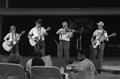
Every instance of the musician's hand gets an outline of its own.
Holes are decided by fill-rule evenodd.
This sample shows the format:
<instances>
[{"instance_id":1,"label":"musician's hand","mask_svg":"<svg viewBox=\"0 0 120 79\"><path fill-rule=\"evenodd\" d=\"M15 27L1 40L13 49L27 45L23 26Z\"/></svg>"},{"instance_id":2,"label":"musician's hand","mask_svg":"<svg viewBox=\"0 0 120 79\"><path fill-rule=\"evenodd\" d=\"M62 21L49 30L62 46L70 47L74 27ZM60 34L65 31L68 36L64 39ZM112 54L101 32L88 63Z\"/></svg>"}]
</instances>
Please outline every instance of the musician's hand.
<instances>
[{"instance_id":1,"label":"musician's hand","mask_svg":"<svg viewBox=\"0 0 120 79\"><path fill-rule=\"evenodd\" d=\"M31 39L32 38L31 35L28 35L28 38Z\"/></svg>"},{"instance_id":2,"label":"musician's hand","mask_svg":"<svg viewBox=\"0 0 120 79\"><path fill-rule=\"evenodd\" d=\"M16 38L16 41L19 41L20 39L20 37Z\"/></svg>"},{"instance_id":3,"label":"musician's hand","mask_svg":"<svg viewBox=\"0 0 120 79\"><path fill-rule=\"evenodd\" d=\"M76 69L75 67L74 72L77 73L78 71L77 67Z\"/></svg>"},{"instance_id":4,"label":"musician's hand","mask_svg":"<svg viewBox=\"0 0 120 79\"><path fill-rule=\"evenodd\" d=\"M8 44L10 46L14 45L13 44L13 41L9 41Z\"/></svg>"},{"instance_id":5,"label":"musician's hand","mask_svg":"<svg viewBox=\"0 0 120 79\"><path fill-rule=\"evenodd\" d=\"M72 30L72 32L76 32L76 30Z\"/></svg>"},{"instance_id":6,"label":"musician's hand","mask_svg":"<svg viewBox=\"0 0 120 79\"><path fill-rule=\"evenodd\" d=\"M20 41L20 38L16 39L19 41Z\"/></svg>"},{"instance_id":7,"label":"musician's hand","mask_svg":"<svg viewBox=\"0 0 120 79\"><path fill-rule=\"evenodd\" d=\"M45 35L48 35L47 31L46 33L45 31Z\"/></svg>"},{"instance_id":8,"label":"musician's hand","mask_svg":"<svg viewBox=\"0 0 120 79\"><path fill-rule=\"evenodd\" d=\"M106 37L106 41L109 41L108 37L107 39Z\"/></svg>"}]
</instances>

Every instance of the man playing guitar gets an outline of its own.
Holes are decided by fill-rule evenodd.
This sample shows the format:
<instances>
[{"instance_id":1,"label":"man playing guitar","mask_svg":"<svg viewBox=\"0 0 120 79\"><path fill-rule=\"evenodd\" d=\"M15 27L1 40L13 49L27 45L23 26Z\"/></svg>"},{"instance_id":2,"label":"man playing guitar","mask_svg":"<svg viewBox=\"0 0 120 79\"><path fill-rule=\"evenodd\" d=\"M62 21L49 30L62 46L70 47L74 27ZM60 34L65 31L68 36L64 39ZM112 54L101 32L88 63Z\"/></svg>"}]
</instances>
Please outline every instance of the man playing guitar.
<instances>
[{"instance_id":1,"label":"man playing guitar","mask_svg":"<svg viewBox=\"0 0 120 79\"><path fill-rule=\"evenodd\" d=\"M94 31L93 35L91 39L92 44L94 53L94 58L96 58L101 60L102 63L103 60L104 49L105 43L103 42L105 41L103 40L109 41L108 37L106 36L108 36L106 31L103 29L104 24L101 20L98 24L97 22L98 28L98 29ZM103 39L104 37L104 40ZM96 52L95 53L95 51L96 51Z\"/></svg>"},{"instance_id":2,"label":"man playing guitar","mask_svg":"<svg viewBox=\"0 0 120 79\"><path fill-rule=\"evenodd\" d=\"M24 33L26 32L24 31L22 31L21 34L16 33L16 28L13 24L10 28L10 33L7 34L4 38L5 41L4 41L2 45L3 47L6 51L10 51L12 55L13 54L19 54L18 41L20 40L20 36Z\"/></svg>"},{"instance_id":3,"label":"man playing guitar","mask_svg":"<svg viewBox=\"0 0 120 79\"><path fill-rule=\"evenodd\" d=\"M48 35L47 30L50 30L50 28L49 26L46 30L45 28L41 26L42 22L42 20L41 19L37 19L39 20L35 21L36 26L32 28L28 34L29 41L32 47L33 45L36 52L37 51L41 51L42 52L42 56L45 56L45 40L44 42L45 38L44 35Z\"/></svg>"}]
</instances>

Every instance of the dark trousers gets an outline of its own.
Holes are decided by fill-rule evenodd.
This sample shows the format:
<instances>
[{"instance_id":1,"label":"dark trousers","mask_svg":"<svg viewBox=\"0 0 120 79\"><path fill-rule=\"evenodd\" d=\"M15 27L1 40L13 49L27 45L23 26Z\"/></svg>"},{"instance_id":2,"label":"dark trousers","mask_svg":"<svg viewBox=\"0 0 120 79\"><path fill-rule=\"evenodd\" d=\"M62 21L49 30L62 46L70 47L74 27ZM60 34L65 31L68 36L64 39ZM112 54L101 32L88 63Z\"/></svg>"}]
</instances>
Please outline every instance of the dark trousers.
<instances>
[{"instance_id":1,"label":"dark trousers","mask_svg":"<svg viewBox=\"0 0 120 79\"><path fill-rule=\"evenodd\" d=\"M96 48L94 48L94 58L96 59L100 59L101 63L103 63L103 59L104 51L105 43L104 42L100 44L102 45L100 45Z\"/></svg>"},{"instance_id":2,"label":"dark trousers","mask_svg":"<svg viewBox=\"0 0 120 79\"><path fill-rule=\"evenodd\" d=\"M45 41L42 41L40 39L34 47L35 51L39 51L41 55L42 53L42 56L45 56Z\"/></svg>"},{"instance_id":3,"label":"dark trousers","mask_svg":"<svg viewBox=\"0 0 120 79\"><path fill-rule=\"evenodd\" d=\"M63 57L63 53L64 53L65 61L66 59L66 64L68 64L69 60L69 54L70 46L70 42L68 41L60 40L59 43L59 47L58 58L62 58Z\"/></svg>"},{"instance_id":4,"label":"dark trousers","mask_svg":"<svg viewBox=\"0 0 120 79\"><path fill-rule=\"evenodd\" d=\"M12 48L10 52L12 53L10 54L19 54L19 47L17 42Z\"/></svg>"}]
</instances>

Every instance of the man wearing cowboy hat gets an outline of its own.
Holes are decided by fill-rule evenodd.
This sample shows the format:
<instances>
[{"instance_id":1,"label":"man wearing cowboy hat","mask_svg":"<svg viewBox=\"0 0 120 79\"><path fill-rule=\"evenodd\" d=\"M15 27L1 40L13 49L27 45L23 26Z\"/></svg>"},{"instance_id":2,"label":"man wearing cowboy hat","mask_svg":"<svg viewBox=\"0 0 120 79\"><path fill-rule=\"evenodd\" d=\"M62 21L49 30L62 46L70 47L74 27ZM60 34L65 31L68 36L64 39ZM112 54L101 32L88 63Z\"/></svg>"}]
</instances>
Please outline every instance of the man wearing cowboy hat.
<instances>
[{"instance_id":1,"label":"man wearing cowboy hat","mask_svg":"<svg viewBox=\"0 0 120 79\"><path fill-rule=\"evenodd\" d=\"M34 46L35 53L37 51L41 51L43 57L44 55L45 57L45 39L44 35L48 35L47 31L44 27L40 26L42 25L42 21L43 20L39 19L35 21L35 25L36 23L35 27L32 28L28 34L29 41L30 40L32 40L32 43L30 42L32 46ZM38 53L38 55L39 55L39 54Z\"/></svg>"},{"instance_id":2,"label":"man wearing cowboy hat","mask_svg":"<svg viewBox=\"0 0 120 79\"><path fill-rule=\"evenodd\" d=\"M92 44L94 53L94 58L96 59L100 59L102 65L103 58L104 50L105 45L104 40L108 41L110 40L106 37L108 36L106 31L103 29L104 23L101 21L100 20L98 24L97 22L98 27L99 28L95 30L91 39Z\"/></svg>"}]
</instances>

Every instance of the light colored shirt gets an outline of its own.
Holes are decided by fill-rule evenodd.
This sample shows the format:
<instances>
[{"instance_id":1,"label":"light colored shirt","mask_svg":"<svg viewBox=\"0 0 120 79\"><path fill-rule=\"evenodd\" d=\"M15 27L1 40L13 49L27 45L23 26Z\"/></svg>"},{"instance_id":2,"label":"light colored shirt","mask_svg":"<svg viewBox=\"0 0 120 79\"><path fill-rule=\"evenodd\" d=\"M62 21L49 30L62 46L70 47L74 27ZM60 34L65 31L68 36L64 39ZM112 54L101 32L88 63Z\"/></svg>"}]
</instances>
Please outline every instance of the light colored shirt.
<instances>
[{"instance_id":1,"label":"light colored shirt","mask_svg":"<svg viewBox=\"0 0 120 79\"><path fill-rule=\"evenodd\" d=\"M13 41L14 39L18 40L19 40L18 33L15 33L14 36L11 32L7 34L4 38L5 41ZM16 39L16 38L17 38L18 39Z\"/></svg>"},{"instance_id":2,"label":"light colored shirt","mask_svg":"<svg viewBox=\"0 0 120 79\"><path fill-rule=\"evenodd\" d=\"M95 68L94 64L88 59L86 59L82 61L79 63L79 66L78 70L80 71L81 69L83 71L83 75L79 74L79 73L78 71L78 79L96 79L93 77L95 77L94 73L96 69Z\"/></svg>"},{"instance_id":3,"label":"light colored shirt","mask_svg":"<svg viewBox=\"0 0 120 79\"><path fill-rule=\"evenodd\" d=\"M35 28L32 28L28 34L31 35L32 35L33 39L35 37L39 37L40 35L40 38L43 42L45 39L44 35L46 31L44 27L42 27L39 29L36 28L38 27L33 27Z\"/></svg>"},{"instance_id":4,"label":"light colored shirt","mask_svg":"<svg viewBox=\"0 0 120 79\"><path fill-rule=\"evenodd\" d=\"M60 29L55 33L60 34L59 37L60 40L70 41L70 39L72 36L73 32L65 32L63 28Z\"/></svg>"},{"instance_id":5,"label":"light colored shirt","mask_svg":"<svg viewBox=\"0 0 120 79\"><path fill-rule=\"evenodd\" d=\"M103 30L98 29L94 31L96 32L92 33L94 34L92 35L97 37L94 39L98 39L102 37L102 35L105 37L107 37L107 32L105 30L103 34Z\"/></svg>"}]
</instances>

